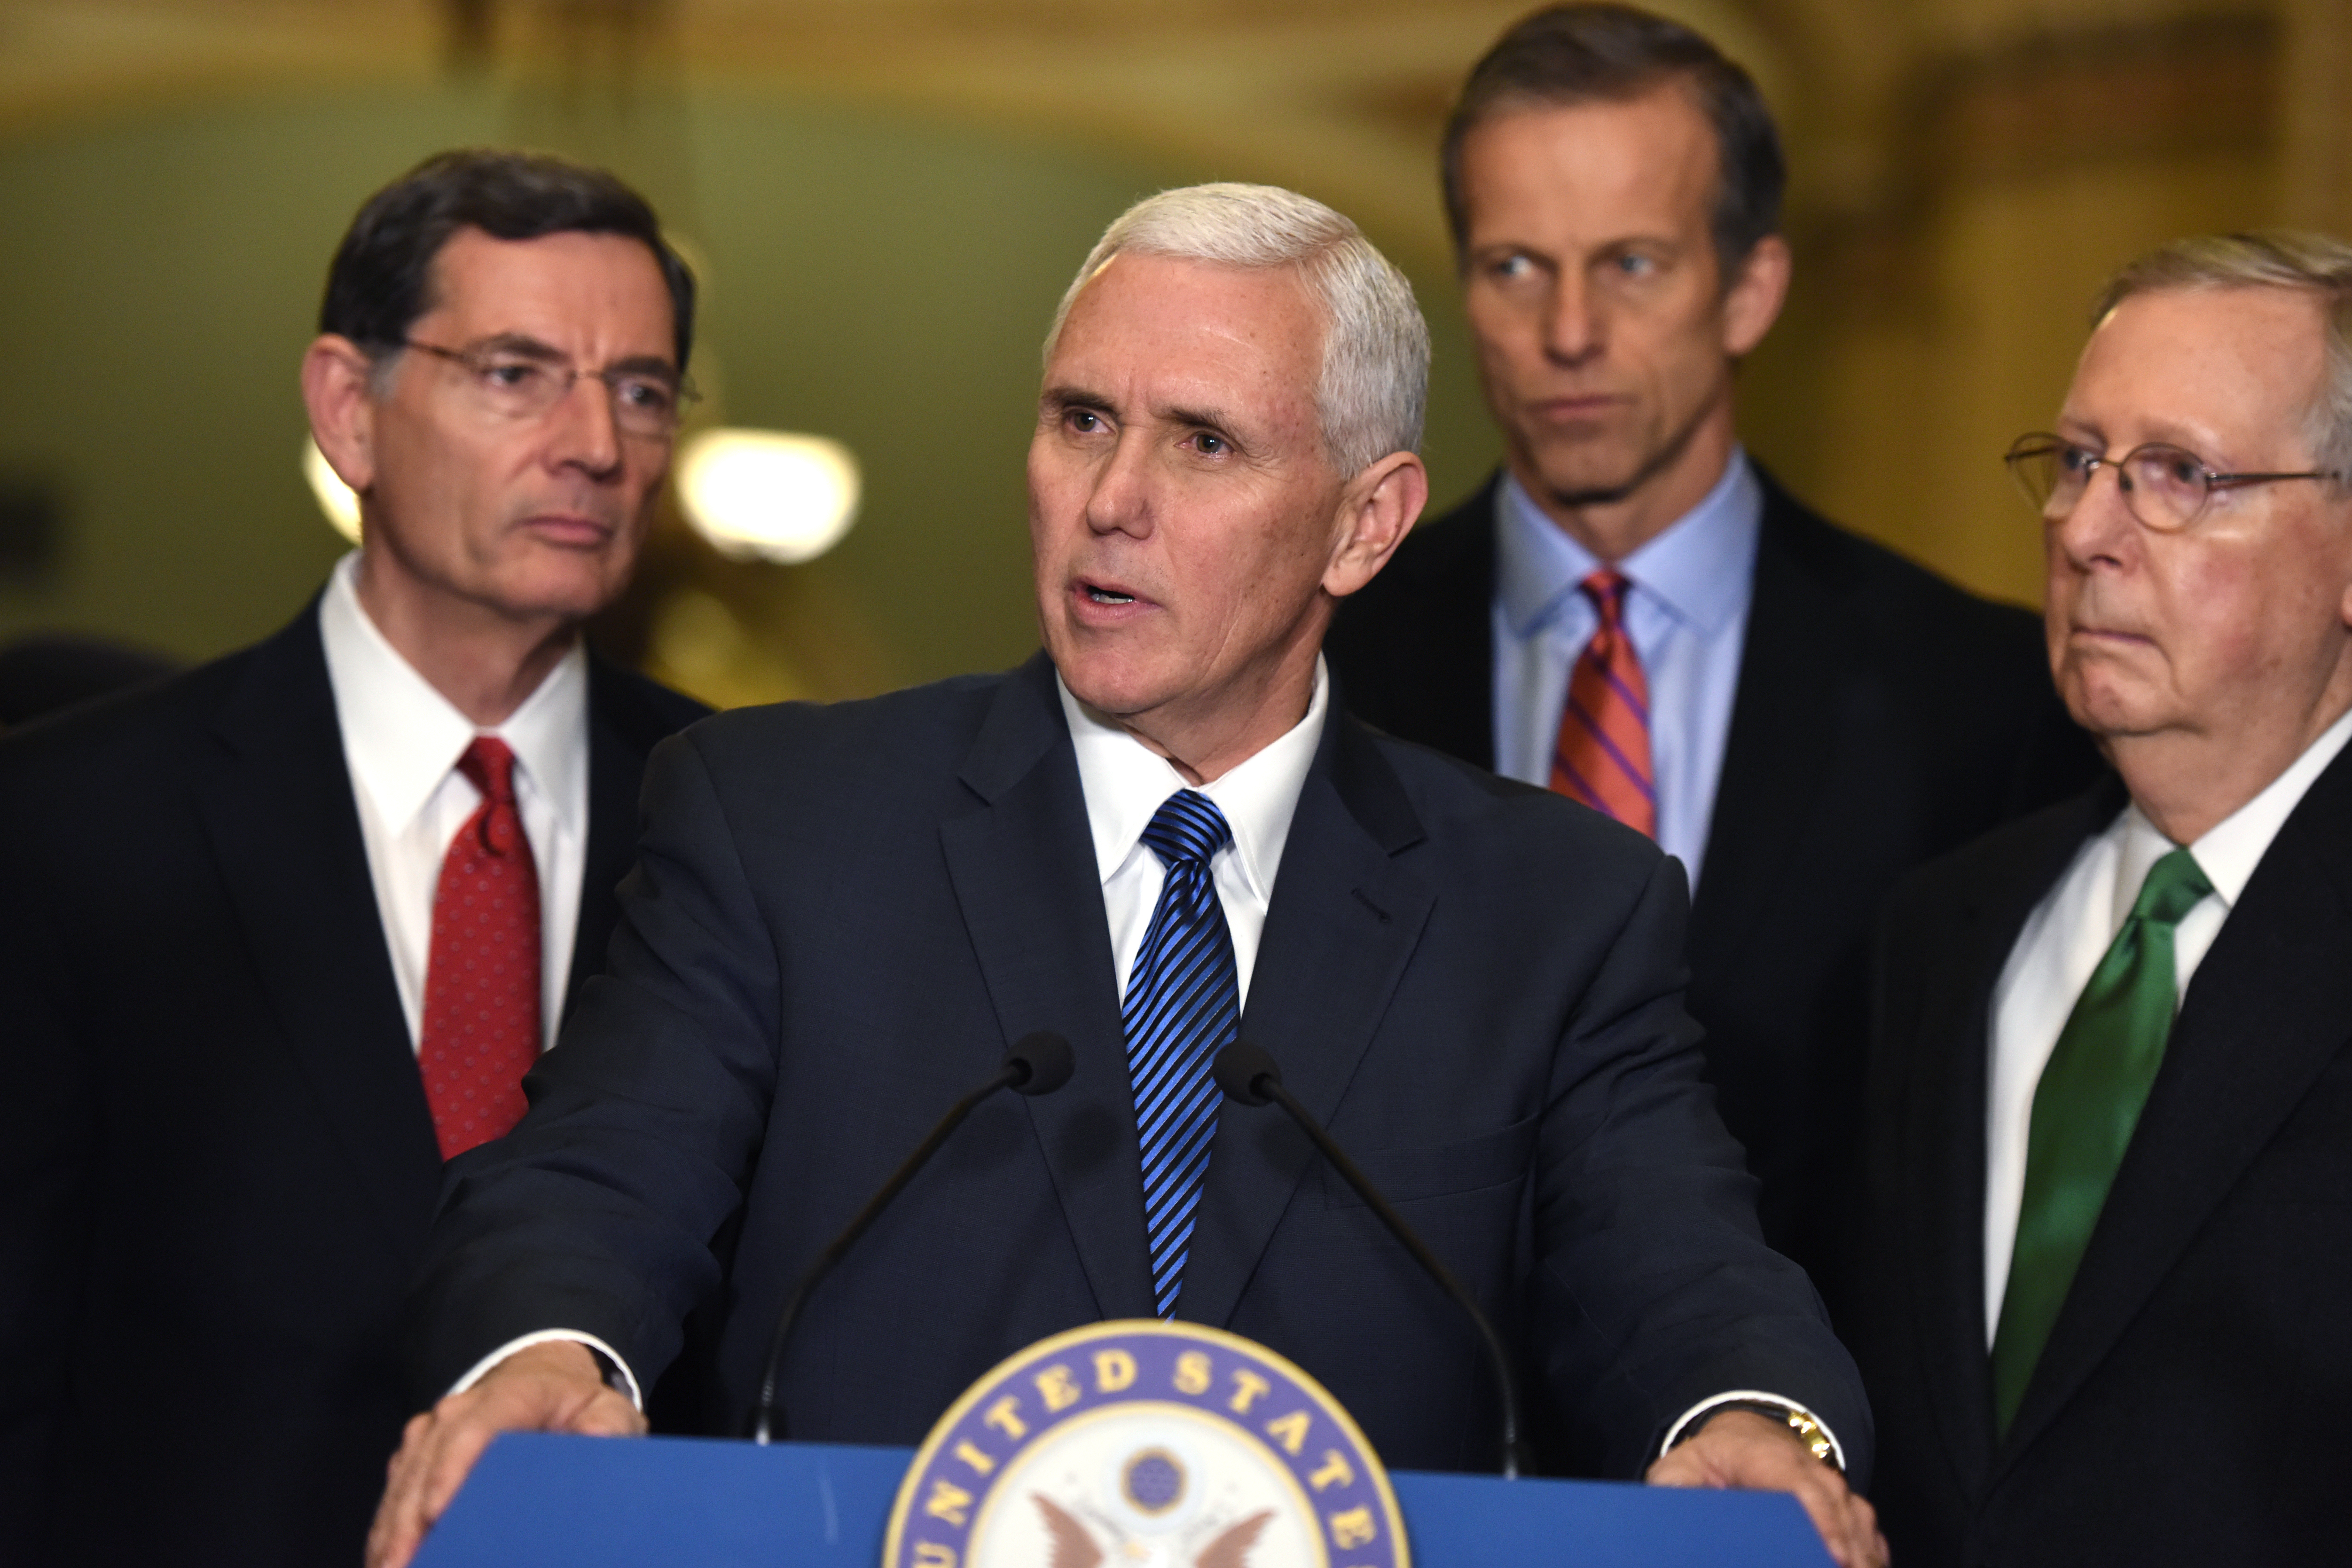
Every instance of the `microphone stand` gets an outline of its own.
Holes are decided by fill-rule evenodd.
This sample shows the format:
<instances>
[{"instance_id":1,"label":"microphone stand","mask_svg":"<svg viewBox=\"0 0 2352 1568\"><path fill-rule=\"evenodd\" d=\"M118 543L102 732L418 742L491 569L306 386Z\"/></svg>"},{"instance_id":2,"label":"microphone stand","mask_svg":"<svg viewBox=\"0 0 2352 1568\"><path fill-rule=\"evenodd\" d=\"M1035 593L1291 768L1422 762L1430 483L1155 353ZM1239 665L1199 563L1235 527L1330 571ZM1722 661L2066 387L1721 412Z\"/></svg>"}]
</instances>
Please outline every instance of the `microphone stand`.
<instances>
[{"instance_id":1,"label":"microphone stand","mask_svg":"<svg viewBox=\"0 0 2352 1568\"><path fill-rule=\"evenodd\" d=\"M1213 1077L1226 1095L1239 1103L1256 1107L1272 1101L1285 1110L1391 1234L1464 1311L1478 1331L1500 1397L1502 1453L1500 1474L1506 1479L1518 1479L1523 1466L1517 1390L1507 1347L1465 1286L1427 1246L1302 1104L1283 1085L1278 1068L1269 1054L1249 1042L1236 1041L1221 1051L1213 1065Z\"/></svg>"},{"instance_id":2,"label":"microphone stand","mask_svg":"<svg viewBox=\"0 0 2352 1568\"><path fill-rule=\"evenodd\" d=\"M818 1282L842 1259L982 1100L1007 1087L1030 1097L1054 1092L1068 1081L1075 1065L1073 1049L1062 1037L1040 1031L1017 1041L996 1073L956 1101L919 1145L800 1277L781 1311L762 1368L758 1398L751 1414L748 1436L763 1447L784 1435L784 1420L777 1388L782 1355L797 1317Z\"/></svg>"}]
</instances>

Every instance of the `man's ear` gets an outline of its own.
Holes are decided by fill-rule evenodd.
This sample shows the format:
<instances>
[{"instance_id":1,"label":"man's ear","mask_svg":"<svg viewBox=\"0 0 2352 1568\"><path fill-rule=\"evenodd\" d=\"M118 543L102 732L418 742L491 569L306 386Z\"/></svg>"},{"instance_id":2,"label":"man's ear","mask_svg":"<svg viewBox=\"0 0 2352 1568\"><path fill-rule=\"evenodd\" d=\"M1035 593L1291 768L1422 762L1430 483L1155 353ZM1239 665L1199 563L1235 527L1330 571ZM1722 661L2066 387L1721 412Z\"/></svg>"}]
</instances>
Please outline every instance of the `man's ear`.
<instances>
[{"instance_id":1,"label":"man's ear","mask_svg":"<svg viewBox=\"0 0 2352 1568\"><path fill-rule=\"evenodd\" d=\"M301 367L301 385L313 438L331 469L356 493L364 495L373 483L374 468L373 418L374 411L372 379L374 362L349 338L327 333L314 340L306 352Z\"/></svg>"},{"instance_id":2,"label":"man's ear","mask_svg":"<svg viewBox=\"0 0 2352 1568\"><path fill-rule=\"evenodd\" d=\"M1425 468L1418 455L1402 450L1376 461L1348 484L1342 506L1344 526L1322 579L1323 589L1336 597L1344 597L1360 589L1377 574L1403 540L1424 508L1430 489Z\"/></svg>"},{"instance_id":3,"label":"man's ear","mask_svg":"<svg viewBox=\"0 0 2352 1568\"><path fill-rule=\"evenodd\" d=\"M1788 295L1792 262L1790 247L1782 237L1774 234L1759 240L1739 266L1726 293L1723 314L1723 347L1727 357L1738 361L1758 347L1778 317Z\"/></svg>"}]
</instances>

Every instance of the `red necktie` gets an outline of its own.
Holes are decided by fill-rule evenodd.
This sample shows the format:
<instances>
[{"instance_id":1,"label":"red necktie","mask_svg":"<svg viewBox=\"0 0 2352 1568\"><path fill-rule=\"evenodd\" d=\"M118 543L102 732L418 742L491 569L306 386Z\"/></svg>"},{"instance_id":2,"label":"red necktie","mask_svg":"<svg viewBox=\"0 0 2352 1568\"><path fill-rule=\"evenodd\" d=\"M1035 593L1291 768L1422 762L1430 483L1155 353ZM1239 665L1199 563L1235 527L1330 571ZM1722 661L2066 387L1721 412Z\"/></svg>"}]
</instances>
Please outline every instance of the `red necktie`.
<instances>
[{"instance_id":1,"label":"red necktie","mask_svg":"<svg viewBox=\"0 0 2352 1568\"><path fill-rule=\"evenodd\" d=\"M538 1057L541 1035L541 906L536 868L513 794L513 752L496 737L479 736L471 744L457 766L484 798L446 851L436 892L420 1047L420 1067L440 1149L445 1160L509 1131L527 1109L520 1080Z\"/></svg>"},{"instance_id":2,"label":"red necktie","mask_svg":"<svg viewBox=\"0 0 2352 1568\"><path fill-rule=\"evenodd\" d=\"M1591 573L1580 586L1598 611L1599 627L1573 667L1550 769L1550 788L1601 811L1654 838L1656 830L1655 788L1650 751L1647 683L1623 621L1623 604L1631 584L1622 574L1605 569Z\"/></svg>"}]
</instances>

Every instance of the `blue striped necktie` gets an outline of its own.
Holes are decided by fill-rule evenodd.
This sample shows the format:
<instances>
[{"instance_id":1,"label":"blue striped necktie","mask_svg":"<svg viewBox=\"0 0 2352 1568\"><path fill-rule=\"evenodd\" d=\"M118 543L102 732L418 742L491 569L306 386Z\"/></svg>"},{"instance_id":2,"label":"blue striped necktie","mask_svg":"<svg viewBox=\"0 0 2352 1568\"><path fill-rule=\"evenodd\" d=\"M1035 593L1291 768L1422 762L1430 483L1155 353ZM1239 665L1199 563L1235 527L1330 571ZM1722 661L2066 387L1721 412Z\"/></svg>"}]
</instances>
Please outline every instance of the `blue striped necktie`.
<instances>
[{"instance_id":1,"label":"blue striped necktie","mask_svg":"<svg viewBox=\"0 0 2352 1568\"><path fill-rule=\"evenodd\" d=\"M1146 1228L1159 1317L1173 1317L1221 1099L1209 1072L1213 1055L1239 1034L1238 982L1231 939L1212 878L1210 858L1231 839L1230 828L1215 804L1195 791L1181 790L1163 802L1141 837L1166 868L1166 878L1127 987L1122 1014L1139 1136Z\"/></svg>"}]
</instances>

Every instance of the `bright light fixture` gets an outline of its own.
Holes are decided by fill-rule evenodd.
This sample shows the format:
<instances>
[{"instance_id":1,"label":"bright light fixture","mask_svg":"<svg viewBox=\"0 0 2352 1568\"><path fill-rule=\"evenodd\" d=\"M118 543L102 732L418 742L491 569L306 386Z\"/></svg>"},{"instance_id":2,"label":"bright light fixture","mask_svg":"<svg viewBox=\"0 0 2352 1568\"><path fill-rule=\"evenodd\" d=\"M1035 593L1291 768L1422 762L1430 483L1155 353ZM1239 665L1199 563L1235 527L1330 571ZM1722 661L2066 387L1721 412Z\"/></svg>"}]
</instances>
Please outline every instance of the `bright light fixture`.
<instances>
[{"instance_id":1,"label":"bright light fixture","mask_svg":"<svg viewBox=\"0 0 2352 1568\"><path fill-rule=\"evenodd\" d=\"M685 444L678 461L678 491L687 519L717 550L730 557L794 564L820 556L849 531L862 491L856 458L843 444L821 436L740 428L713 428L697 434Z\"/></svg>"},{"instance_id":2,"label":"bright light fixture","mask_svg":"<svg viewBox=\"0 0 2352 1568\"><path fill-rule=\"evenodd\" d=\"M331 468L312 437L305 436L301 461L302 472L320 507L335 531L353 544L359 543L361 533L361 504L358 497Z\"/></svg>"}]
</instances>

